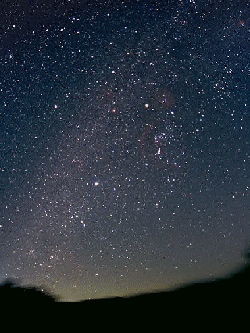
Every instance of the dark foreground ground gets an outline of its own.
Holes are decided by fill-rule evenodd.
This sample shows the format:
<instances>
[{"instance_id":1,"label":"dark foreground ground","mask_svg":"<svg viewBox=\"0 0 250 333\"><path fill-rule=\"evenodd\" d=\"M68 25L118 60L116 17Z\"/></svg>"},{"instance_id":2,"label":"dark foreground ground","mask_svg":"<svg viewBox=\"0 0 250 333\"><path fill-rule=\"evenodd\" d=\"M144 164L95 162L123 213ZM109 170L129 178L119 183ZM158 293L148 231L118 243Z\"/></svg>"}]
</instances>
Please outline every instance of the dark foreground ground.
<instances>
[{"instance_id":1,"label":"dark foreground ground","mask_svg":"<svg viewBox=\"0 0 250 333\"><path fill-rule=\"evenodd\" d=\"M115 313L115 312L126 313L141 310L148 312L175 314L178 313L193 314L195 317L198 313L202 314L210 312L219 314L223 312L228 314L234 311L247 311L249 315L250 309L249 303L250 297L250 262L230 275L223 278L212 281L204 281L183 286L177 289L170 291L151 293L123 298L122 297L87 300L81 302L68 304L60 303L60 298L57 299L47 293L36 288L23 288L10 281L7 281L0 285L0 297L1 305L10 307L15 306L25 307L26 306L41 306L41 305L64 308L66 306L70 307L73 306L84 311L88 310ZM227 317L227 320L231 319Z\"/></svg>"},{"instance_id":2,"label":"dark foreground ground","mask_svg":"<svg viewBox=\"0 0 250 333\"><path fill-rule=\"evenodd\" d=\"M250 308L249 304L250 296L250 264L246 264L242 268L223 278L212 281L204 281L187 285L171 291L151 293L123 298L123 297L88 300L75 303L65 303L36 288L23 288L10 281L0 284L1 318L6 327L20 331L22 326L34 329L40 328L41 331L79 331L93 330L98 331L135 331L141 332L148 331L156 332L160 331L167 332L232 332L249 332L249 324Z\"/></svg>"}]
</instances>

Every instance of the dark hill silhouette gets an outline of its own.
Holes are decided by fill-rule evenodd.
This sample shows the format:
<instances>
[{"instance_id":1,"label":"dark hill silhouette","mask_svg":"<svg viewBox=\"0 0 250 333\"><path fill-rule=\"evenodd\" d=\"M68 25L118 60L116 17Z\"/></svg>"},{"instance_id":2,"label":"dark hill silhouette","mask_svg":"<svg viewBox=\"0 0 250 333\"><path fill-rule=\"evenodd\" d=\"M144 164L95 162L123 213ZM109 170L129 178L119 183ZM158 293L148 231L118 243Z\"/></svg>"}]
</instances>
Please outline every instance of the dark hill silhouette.
<instances>
[{"instance_id":1,"label":"dark hill silhouette","mask_svg":"<svg viewBox=\"0 0 250 333\"><path fill-rule=\"evenodd\" d=\"M110 298L84 301L83 304L87 306L92 306L96 308L108 308L116 311L118 309L123 307L127 309L132 309L150 310L159 313L170 313L175 315L180 313L191 314L206 314L210 313L217 314L237 312L241 311L244 312L246 305L250 297L250 264L246 264L235 272L223 278L211 280L207 280L195 283L184 285L174 290L143 294L126 298Z\"/></svg>"},{"instance_id":2,"label":"dark hill silhouette","mask_svg":"<svg viewBox=\"0 0 250 333\"><path fill-rule=\"evenodd\" d=\"M17 285L14 281L10 280L6 280L3 284L0 285L0 299L1 305L30 305L34 304L35 305L50 304L55 302L56 298L46 292L39 289L35 287L22 287Z\"/></svg>"},{"instance_id":3,"label":"dark hill silhouette","mask_svg":"<svg viewBox=\"0 0 250 333\"><path fill-rule=\"evenodd\" d=\"M135 311L139 309L145 312L166 313L173 315L184 313L187 315L196 314L220 313L225 312L240 311L245 309L250 295L250 263L247 263L239 269L226 277L209 281L203 281L182 286L174 290L142 294L129 297L120 297L86 300L77 303L77 308L83 310L95 310L106 313L121 313ZM2 305L17 305L37 304L41 305L46 304L54 304L54 307L60 299L36 288L24 288L9 280L0 285L0 299Z\"/></svg>"}]
</instances>

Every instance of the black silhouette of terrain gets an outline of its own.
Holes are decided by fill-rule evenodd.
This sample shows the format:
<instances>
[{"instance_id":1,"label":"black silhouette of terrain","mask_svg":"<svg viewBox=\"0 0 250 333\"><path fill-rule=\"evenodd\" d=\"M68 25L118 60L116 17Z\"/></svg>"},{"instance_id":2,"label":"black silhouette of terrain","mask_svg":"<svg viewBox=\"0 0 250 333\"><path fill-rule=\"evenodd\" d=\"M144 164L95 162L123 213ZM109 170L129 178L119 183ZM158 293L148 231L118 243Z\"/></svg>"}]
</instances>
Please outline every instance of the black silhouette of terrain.
<instances>
[{"instance_id":1,"label":"black silhouette of terrain","mask_svg":"<svg viewBox=\"0 0 250 333\"><path fill-rule=\"evenodd\" d=\"M227 277L210 281L205 281L184 285L176 289L170 291L150 293L143 294L126 298L112 298L84 301L82 305L91 306L95 308L111 309L116 311L120 308L146 311L151 310L151 312L171 315L176 316L182 314L194 316L200 315L204 316L209 314L218 315L226 313L228 320L229 313L242 313L248 309L248 304L250 297L250 264L247 264Z\"/></svg>"},{"instance_id":2,"label":"black silhouette of terrain","mask_svg":"<svg viewBox=\"0 0 250 333\"><path fill-rule=\"evenodd\" d=\"M22 287L17 285L14 281L10 280L6 280L3 284L0 285L0 305L19 305L23 306L30 305L40 305L44 304L53 303L56 301L56 298L46 292L39 289L35 287Z\"/></svg>"},{"instance_id":3,"label":"black silhouette of terrain","mask_svg":"<svg viewBox=\"0 0 250 333\"><path fill-rule=\"evenodd\" d=\"M18 331L21 323L28 323L34 327L43 327L47 330L49 325L50 329L63 330L67 327L72 331L72 326L81 327L80 323L84 323L84 328L98 330L114 327L116 331L120 328L141 332L151 330L155 332L159 329L165 332L178 331L176 332L196 331L196 326L198 332L215 332L219 330L223 332L234 330L238 332L248 332L246 326L249 316L250 276L250 262L230 275L213 281L205 281L182 286L174 290L143 294L129 297L119 297L88 300L72 303L60 302L60 299L36 288L23 288L8 280L0 286L0 301L2 312L2 318L7 318L8 326L16 323Z\"/></svg>"},{"instance_id":4,"label":"black silhouette of terrain","mask_svg":"<svg viewBox=\"0 0 250 333\"><path fill-rule=\"evenodd\" d=\"M120 297L86 300L77 303L80 310L96 310L104 312L120 312L138 310L172 314L181 313L189 314L194 313L221 313L227 311L246 309L246 304L248 304L250 293L250 263L249 262L230 275L220 279L216 279L212 281L204 281L182 286L180 288L168 291L149 293L128 297ZM36 288L24 288L11 281L7 281L0 286L0 300L2 305L41 305L54 304L55 306L60 299Z\"/></svg>"}]
</instances>

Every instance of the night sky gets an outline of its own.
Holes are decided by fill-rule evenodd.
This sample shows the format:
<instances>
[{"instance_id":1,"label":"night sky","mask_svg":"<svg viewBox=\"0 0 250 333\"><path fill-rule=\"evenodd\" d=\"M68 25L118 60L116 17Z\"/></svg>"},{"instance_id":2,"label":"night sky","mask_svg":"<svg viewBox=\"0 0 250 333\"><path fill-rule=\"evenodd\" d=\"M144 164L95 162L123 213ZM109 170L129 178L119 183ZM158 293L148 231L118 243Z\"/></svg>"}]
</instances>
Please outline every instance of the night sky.
<instances>
[{"instance_id":1,"label":"night sky","mask_svg":"<svg viewBox=\"0 0 250 333\"><path fill-rule=\"evenodd\" d=\"M0 281L11 278L24 285L42 286L66 301L111 296L121 296L176 287L180 284L224 275L245 261L242 255L250 234L250 6L248 1L204 1L200 0L158 1L73 1L66 3L31 1L14 2L1 10L0 81L0 147L1 151L0 226Z\"/></svg>"}]
</instances>

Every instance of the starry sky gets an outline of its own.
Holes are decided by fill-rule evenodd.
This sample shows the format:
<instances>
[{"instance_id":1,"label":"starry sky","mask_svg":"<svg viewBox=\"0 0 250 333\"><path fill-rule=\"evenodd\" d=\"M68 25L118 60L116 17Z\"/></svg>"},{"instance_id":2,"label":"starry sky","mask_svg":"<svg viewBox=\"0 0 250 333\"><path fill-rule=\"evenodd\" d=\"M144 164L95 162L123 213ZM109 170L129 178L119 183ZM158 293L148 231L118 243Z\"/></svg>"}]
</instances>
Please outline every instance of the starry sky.
<instances>
[{"instance_id":1,"label":"starry sky","mask_svg":"<svg viewBox=\"0 0 250 333\"><path fill-rule=\"evenodd\" d=\"M74 1L64 2L38 1L10 2L2 8L0 58L0 147L1 151L0 168L0 282L9 277L24 285L42 286L65 300L73 300L125 295L173 288L183 283L221 276L245 261L242 255L250 234L250 16L249 1L204 1L200 0L158 1Z\"/></svg>"}]
</instances>

